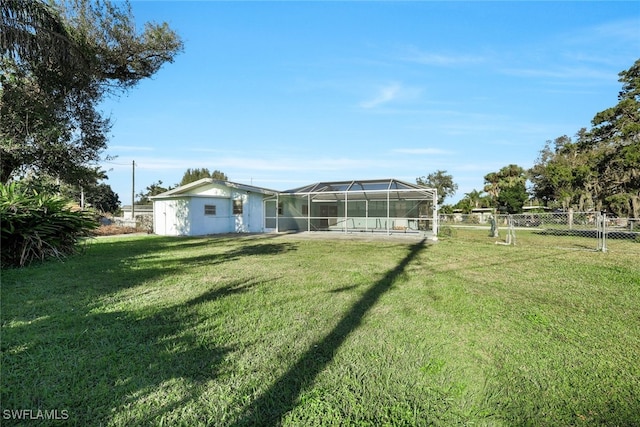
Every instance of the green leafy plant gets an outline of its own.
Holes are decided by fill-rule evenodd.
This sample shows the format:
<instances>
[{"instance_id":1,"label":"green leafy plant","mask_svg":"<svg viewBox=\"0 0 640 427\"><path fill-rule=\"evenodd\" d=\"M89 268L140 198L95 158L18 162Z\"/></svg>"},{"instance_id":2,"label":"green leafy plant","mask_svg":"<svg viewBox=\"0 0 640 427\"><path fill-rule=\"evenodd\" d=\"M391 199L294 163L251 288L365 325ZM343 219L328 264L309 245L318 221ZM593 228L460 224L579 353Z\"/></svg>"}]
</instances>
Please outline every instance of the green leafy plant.
<instances>
[{"instance_id":1,"label":"green leafy plant","mask_svg":"<svg viewBox=\"0 0 640 427\"><path fill-rule=\"evenodd\" d=\"M456 231L453 227L449 226L440 226L438 230L438 237L455 237L456 235Z\"/></svg>"},{"instance_id":2,"label":"green leafy plant","mask_svg":"<svg viewBox=\"0 0 640 427\"><path fill-rule=\"evenodd\" d=\"M78 251L83 238L91 236L93 231L98 225L95 216L92 212L80 210L64 197L22 188L16 182L6 185L0 184L0 238L1 268L25 266L36 260L43 260L54 257L61 258Z\"/></svg>"}]
</instances>

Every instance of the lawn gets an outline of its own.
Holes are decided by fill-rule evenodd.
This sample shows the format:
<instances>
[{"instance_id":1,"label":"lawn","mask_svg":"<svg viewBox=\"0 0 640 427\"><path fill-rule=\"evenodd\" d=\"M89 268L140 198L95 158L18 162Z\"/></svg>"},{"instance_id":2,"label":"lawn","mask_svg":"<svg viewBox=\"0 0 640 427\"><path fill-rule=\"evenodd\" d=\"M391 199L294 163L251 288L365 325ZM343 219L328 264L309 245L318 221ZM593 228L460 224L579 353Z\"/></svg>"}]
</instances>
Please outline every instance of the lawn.
<instances>
[{"instance_id":1,"label":"lawn","mask_svg":"<svg viewBox=\"0 0 640 427\"><path fill-rule=\"evenodd\" d=\"M640 424L640 243L630 241L619 242L607 253L560 249L563 237L518 233L518 246L496 246L483 230L461 230L433 245L414 240L380 240L313 238L297 235L231 236L188 238L141 236L96 239L83 255L22 269L2 271L1 425L16 425L15 413L32 417L56 415L66 420L40 421L36 425L171 426L247 426L252 425L323 426L518 425L545 426L590 425L631 426Z\"/></svg>"}]
</instances>

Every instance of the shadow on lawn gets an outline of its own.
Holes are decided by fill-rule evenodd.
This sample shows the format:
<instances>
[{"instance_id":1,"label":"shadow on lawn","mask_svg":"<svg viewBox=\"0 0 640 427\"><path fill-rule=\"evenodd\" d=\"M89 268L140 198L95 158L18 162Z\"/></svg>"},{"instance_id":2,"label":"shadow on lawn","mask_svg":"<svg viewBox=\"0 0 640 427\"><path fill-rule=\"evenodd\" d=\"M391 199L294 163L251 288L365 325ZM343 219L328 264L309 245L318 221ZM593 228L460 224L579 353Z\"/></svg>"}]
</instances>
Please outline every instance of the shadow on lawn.
<instances>
[{"instance_id":1,"label":"shadow on lawn","mask_svg":"<svg viewBox=\"0 0 640 427\"><path fill-rule=\"evenodd\" d=\"M110 303L104 301L123 289L132 288L168 275L182 274L194 266L219 264L253 256L274 255L297 249L296 244L237 236L233 238L182 239L171 238L125 239L102 243L97 247L89 247L86 253L62 264L55 261L30 268L29 274L19 271L3 272L1 367L2 383L2 409L67 410L70 423L77 425L105 425L114 421L113 416L118 415L118 424L137 425L156 424L158 418L200 397L198 385L216 378L233 348L224 337L224 330L208 323L200 314L199 306L239 295L265 283L252 279L239 280L214 287L207 286L200 295L179 304L149 309L109 311ZM161 404L154 394L156 390L168 390L171 398ZM198 248L194 256L180 251L189 248ZM164 250L177 256L163 261ZM139 401L147 401L146 409L140 410Z\"/></svg>"},{"instance_id":2,"label":"shadow on lawn","mask_svg":"<svg viewBox=\"0 0 640 427\"><path fill-rule=\"evenodd\" d=\"M235 349L219 339L212 338L212 327L204 324L196 306L247 291L260 283L252 281L231 283L185 302L145 315L139 312L123 311L96 313L76 311L49 317L45 321L11 327L3 337L4 350L2 360L3 389L2 393L3 409L64 410L68 413L70 423L74 425L153 425L163 416L201 397L198 385L216 378L224 365L226 355ZM12 420L5 420L3 424L11 425Z\"/></svg>"},{"instance_id":3,"label":"shadow on lawn","mask_svg":"<svg viewBox=\"0 0 640 427\"><path fill-rule=\"evenodd\" d=\"M349 310L329 334L312 345L307 352L302 355L294 365L267 390L260 396L246 407L233 426L264 425L276 425L280 424L284 415L296 406L296 402L302 391L311 384L317 376L332 360L336 352L345 341L350 334L358 328L367 312L375 305L380 298L393 284L406 268L425 246L425 239L411 246L409 252L394 269L390 270L380 280L373 284L355 304Z\"/></svg>"},{"instance_id":4,"label":"shadow on lawn","mask_svg":"<svg viewBox=\"0 0 640 427\"><path fill-rule=\"evenodd\" d=\"M143 238L118 238L108 242L101 242L95 246L89 244L84 253L71 257L64 261L52 260L28 267L28 274L24 275L20 269L2 270L3 295L2 308L7 307L2 318L17 321L29 322L34 319L57 315L61 312L90 309L102 297L161 278L190 272L193 267L213 266L238 260L246 257L276 255L296 250L298 246L289 242L272 242L273 235L255 236L236 235L231 237L191 238L150 236ZM20 309L11 309L14 304L21 305Z\"/></svg>"}]
</instances>

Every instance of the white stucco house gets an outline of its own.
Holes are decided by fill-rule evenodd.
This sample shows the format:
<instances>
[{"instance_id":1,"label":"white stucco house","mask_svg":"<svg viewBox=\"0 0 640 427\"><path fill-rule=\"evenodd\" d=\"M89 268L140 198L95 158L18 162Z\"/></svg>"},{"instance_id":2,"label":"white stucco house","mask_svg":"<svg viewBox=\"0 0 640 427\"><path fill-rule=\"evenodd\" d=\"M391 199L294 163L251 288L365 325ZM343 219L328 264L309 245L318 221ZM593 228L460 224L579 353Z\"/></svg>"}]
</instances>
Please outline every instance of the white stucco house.
<instances>
[{"instance_id":1,"label":"white stucco house","mask_svg":"<svg viewBox=\"0 0 640 427\"><path fill-rule=\"evenodd\" d=\"M361 180L322 182L286 191L279 191L226 181L205 178L168 191L151 198L153 202L153 230L155 234L171 236L195 236L226 233L244 233L313 231L354 232L410 233L437 236L437 193L435 189L423 187L394 179Z\"/></svg>"},{"instance_id":2,"label":"white stucco house","mask_svg":"<svg viewBox=\"0 0 640 427\"><path fill-rule=\"evenodd\" d=\"M215 180L210 178L204 178L191 183L165 192L151 198L153 202L153 230L155 234L170 236L196 236L213 234L230 233L267 232L272 230L265 227L265 200L276 199L277 191L226 181Z\"/></svg>"}]
</instances>

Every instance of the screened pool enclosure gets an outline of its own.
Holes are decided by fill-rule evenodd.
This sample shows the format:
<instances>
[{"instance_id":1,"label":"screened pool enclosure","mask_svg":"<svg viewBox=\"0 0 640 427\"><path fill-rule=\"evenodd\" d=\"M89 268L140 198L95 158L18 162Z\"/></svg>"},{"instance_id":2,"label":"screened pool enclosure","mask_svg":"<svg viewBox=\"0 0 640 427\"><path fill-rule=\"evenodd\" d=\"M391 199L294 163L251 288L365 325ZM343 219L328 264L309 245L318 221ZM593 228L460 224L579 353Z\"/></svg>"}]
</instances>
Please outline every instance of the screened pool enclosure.
<instances>
[{"instance_id":1,"label":"screened pool enclosure","mask_svg":"<svg viewBox=\"0 0 640 427\"><path fill-rule=\"evenodd\" d=\"M378 180L323 182L281 192L271 198L265 200L265 227L279 231L329 231L346 232L420 233L426 235L437 235L437 217L434 213L437 208L437 195L435 189L422 187L393 179Z\"/></svg>"}]
</instances>

